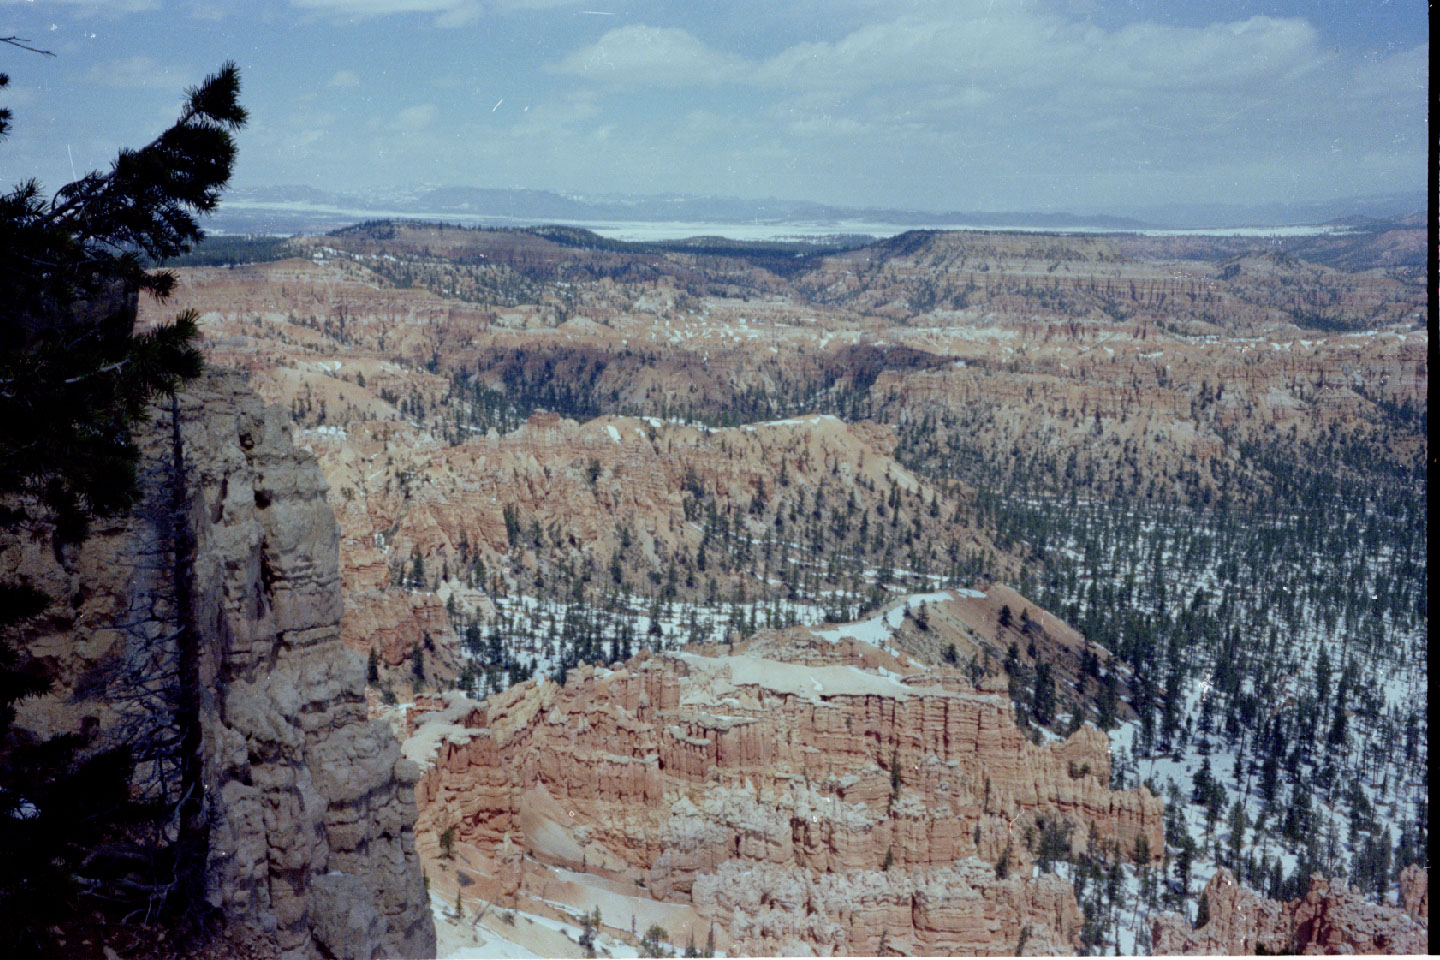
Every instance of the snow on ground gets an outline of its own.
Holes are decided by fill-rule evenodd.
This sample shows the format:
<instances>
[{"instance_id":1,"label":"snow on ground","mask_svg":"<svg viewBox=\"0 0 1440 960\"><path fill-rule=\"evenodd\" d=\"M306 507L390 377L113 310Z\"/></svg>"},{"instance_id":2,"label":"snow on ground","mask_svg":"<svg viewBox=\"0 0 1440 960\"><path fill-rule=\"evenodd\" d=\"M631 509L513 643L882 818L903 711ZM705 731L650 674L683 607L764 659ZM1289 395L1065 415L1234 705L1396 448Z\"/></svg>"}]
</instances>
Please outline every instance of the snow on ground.
<instances>
[{"instance_id":1,"label":"snow on ground","mask_svg":"<svg viewBox=\"0 0 1440 960\"><path fill-rule=\"evenodd\" d=\"M915 694L915 689L896 680L846 665L830 665L822 666L786 663L751 656L707 657L694 654L680 653L675 655L684 660L694 672L728 671L731 681L736 685L760 687L809 699L838 695L869 695L898 698L909 698Z\"/></svg>"},{"instance_id":2,"label":"snow on ground","mask_svg":"<svg viewBox=\"0 0 1440 960\"><path fill-rule=\"evenodd\" d=\"M487 958L583 957L581 917L598 909L601 925L595 936L595 951L599 957L638 958L638 949L629 942L657 924L668 932L671 949L678 955L687 942L704 943L710 927L689 905L653 900L631 884L528 861L528 869L543 873L548 879L538 881L543 894L521 898L530 910L506 908L461 892L462 915L456 916L455 900L445 892L432 892L430 901L437 932L437 960L481 960Z\"/></svg>"},{"instance_id":3,"label":"snow on ground","mask_svg":"<svg viewBox=\"0 0 1440 960\"><path fill-rule=\"evenodd\" d=\"M528 915L515 915L515 924L506 925L492 910L487 912L484 919L477 919L471 913L464 919L456 918L452 903L444 904L438 896L432 894L430 902L437 935L437 960L481 960L511 958L522 960L562 954L537 953L515 941L526 938L524 928L529 922ZM463 903L468 913L483 904L473 899ZM511 939L504 936L506 926L510 927Z\"/></svg>"},{"instance_id":4,"label":"snow on ground","mask_svg":"<svg viewBox=\"0 0 1440 960\"><path fill-rule=\"evenodd\" d=\"M1220 736L1193 737L1182 750L1136 757L1139 721L1126 722L1111 730L1110 737L1117 788L1150 784L1169 807L1178 812L1197 852L1191 870L1190 901L1186 906L1187 915L1194 919L1195 899L1217 870L1216 847L1228 843L1230 806L1240 801L1249 825L1246 835L1247 847L1265 863L1278 858L1287 877L1293 874L1300 862L1295 843L1284 843L1277 835L1279 810L1268 811L1259 791L1259 778L1252 769L1239 769L1237 749ZM1139 905L1122 917L1119 929L1121 953L1132 954L1148 952L1150 916L1155 912ZM1196 778L1208 760L1211 778L1225 790L1225 806L1213 827L1207 829L1205 807L1190 801ZM1333 836L1344 836L1348 820L1334 806L1318 801L1313 807L1317 822L1312 832L1318 837L1333 831ZM1197 716L1210 689L1206 678L1188 680L1184 690L1183 716ZM1383 792L1376 783L1358 782L1384 820ZM1126 868L1127 897L1133 898L1139 888L1134 869ZM1267 830L1257 831L1254 825L1266 818ZM1348 861L1348 848L1342 844L1341 861ZM1289 784L1282 784L1283 797Z\"/></svg>"},{"instance_id":5,"label":"snow on ground","mask_svg":"<svg viewBox=\"0 0 1440 960\"><path fill-rule=\"evenodd\" d=\"M839 419L832 415L827 414L811 416L804 418L795 418L770 421L742 426L744 430L754 432L756 428L799 425L814 425L824 422L840 423Z\"/></svg>"},{"instance_id":6,"label":"snow on ground","mask_svg":"<svg viewBox=\"0 0 1440 960\"><path fill-rule=\"evenodd\" d=\"M811 631L814 636L831 643L837 643L847 638L872 645L892 655L898 656L901 651L891 643L895 629L899 628L908 612L913 614L921 604L938 604L954 599L951 590L931 593L912 594L894 603L880 613L865 620L826 630L815 629ZM983 597L983 594L970 590L956 591L963 596Z\"/></svg>"},{"instance_id":7,"label":"snow on ground","mask_svg":"<svg viewBox=\"0 0 1440 960\"><path fill-rule=\"evenodd\" d=\"M469 699L462 691L447 691L443 695L447 702L446 709L422 717L418 727L412 735L402 739L402 752L405 758L417 763L423 770L432 763L442 742L449 742L459 744L467 743L478 735L478 731L466 729L460 723L477 705L476 701Z\"/></svg>"},{"instance_id":8,"label":"snow on ground","mask_svg":"<svg viewBox=\"0 0 1440 960\"><path fill-rule=\"evenodd\" d=\"M791 624L818 624L825 620L825 612L820 606L781 599L708 605L677 602L660 605L658 616L651 617L652 609L640 598L629 598L604 616L631 623L636 650L653 642L667 650L689 642L725 643L732 629L742 620L760 627L784 627ZM545 674L556 668L556 645L544 639L552 624L562 624L568 614L594 613L593 607L517 594L507 597L491 597L497 617L510 624L503 637L507 650L523 663L534 663L536 674ZM482 628L482 635L488 635L491 623Z\"/></svg>"}]
</instances>

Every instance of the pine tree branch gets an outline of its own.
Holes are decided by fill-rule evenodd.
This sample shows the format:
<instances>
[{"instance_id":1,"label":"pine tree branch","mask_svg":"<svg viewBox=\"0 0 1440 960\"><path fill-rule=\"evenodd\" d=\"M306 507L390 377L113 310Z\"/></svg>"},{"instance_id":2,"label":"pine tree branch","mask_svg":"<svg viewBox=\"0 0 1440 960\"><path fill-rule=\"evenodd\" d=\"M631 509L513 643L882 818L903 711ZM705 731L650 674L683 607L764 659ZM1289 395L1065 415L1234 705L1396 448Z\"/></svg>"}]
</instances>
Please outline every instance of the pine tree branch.
<instances>
[{"instance_id":1,"label":"pine tree branch","mask_svg":"<svg viewBox=\"0 0 1440 960\"><path fill-rule=\"evenodd\" d=\"M0 37L0 43L4 43L31 52L52 57L56 56L54 52L28 45L31 42L24 38L13 36Z\"/></svg>"},{"instance_id":2,"label":"pine tree branch","mask_svg":"<svg viewBox=\"0 0 1440 960\"><path fill-rule=\"evenodd\" d=\"M106 374L122 369L127 366L132 358L126 358L96 369L85 374L62 381L63 385L72 385L94 377Z\"/></svg>"}]
</instances>

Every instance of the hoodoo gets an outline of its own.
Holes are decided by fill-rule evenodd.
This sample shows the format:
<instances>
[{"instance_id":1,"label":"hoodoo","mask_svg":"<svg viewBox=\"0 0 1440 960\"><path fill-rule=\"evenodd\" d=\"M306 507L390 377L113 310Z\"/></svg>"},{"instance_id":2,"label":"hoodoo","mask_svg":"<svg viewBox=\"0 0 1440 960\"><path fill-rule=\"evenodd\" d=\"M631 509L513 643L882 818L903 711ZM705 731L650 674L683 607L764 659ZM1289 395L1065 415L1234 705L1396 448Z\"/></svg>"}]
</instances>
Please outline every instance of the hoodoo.
<instances>
[{"instance_id":1,"label":"hoodoo","mask_svg":"<svg viewBox=\"0 0 1440 960\"><path fill-rule=\"evenodd\" d=\"M728 654L718 650L637 658L618 668L573 670L565 685L532 680L465 712L440 699L416 717L409 749L428 767L419 785L421 831L437 836L447 831L480 854L499 902L533 909L557 874L589 870L659 900L691 906L697 938L716 928L732 953L762 955L803 951L867 955L885 945L910 952L952 954L1013 952L1022 925L1030 952L1072 953L1077 947L1082 917L1069 884L1050 874L1031 879L1034 862L1088 849L1132 857L1137 849L1162 850L1161 803L1146 790L1111 791L1109 740L1092 726L1081 727L1069 739L1036 746L1017 729L1005 697L972 687L957 671L925 666L856 640L816 643L814 631L762 636Z\"/></svg>"}]
</instances>

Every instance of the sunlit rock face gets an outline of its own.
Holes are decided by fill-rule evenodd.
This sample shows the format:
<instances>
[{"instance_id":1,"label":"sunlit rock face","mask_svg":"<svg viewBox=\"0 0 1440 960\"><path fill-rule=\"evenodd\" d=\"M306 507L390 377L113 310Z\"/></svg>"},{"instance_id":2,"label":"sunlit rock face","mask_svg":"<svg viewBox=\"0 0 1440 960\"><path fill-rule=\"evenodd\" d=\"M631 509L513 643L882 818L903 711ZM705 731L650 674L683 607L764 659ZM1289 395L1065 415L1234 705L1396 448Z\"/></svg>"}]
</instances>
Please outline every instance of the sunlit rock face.
<instances>
[{"instance_id":1,"label":"sunlit rock face","mask_svg":"<svg viewBox=\"0 0 1440 960\"><path fill-rule=\"evenodd\" d=\"M524 893L523 855L553 866L639 883L657 899L688 904L726 931L730 951L759 955L803 951L864 954L892 948L925 953L1013 953L1024 934L1026 952L1070 953L1077 949L1082 917L1069 885L1050 875L1032 879L1033 847L1044 822L1067 825L1073 850L1093 843L1131 853L1142 835L1154 851L1162 848L1162 807L1147 790L1110 791L1106 736L1088 725L1067 739L1037 747L1016 728L1005 697L972 688L957 671L932 667L845 637L830 642L805 627L767 635L724 656L718 650L640 657L615 670L579 668L563 687L551 681L523 683L469 710L435 701L432 716L415 716L407 750L428 767L418 787L421 833L447 831L491 858L490 894L502 900Z\"/></svg>"}]
</instances>

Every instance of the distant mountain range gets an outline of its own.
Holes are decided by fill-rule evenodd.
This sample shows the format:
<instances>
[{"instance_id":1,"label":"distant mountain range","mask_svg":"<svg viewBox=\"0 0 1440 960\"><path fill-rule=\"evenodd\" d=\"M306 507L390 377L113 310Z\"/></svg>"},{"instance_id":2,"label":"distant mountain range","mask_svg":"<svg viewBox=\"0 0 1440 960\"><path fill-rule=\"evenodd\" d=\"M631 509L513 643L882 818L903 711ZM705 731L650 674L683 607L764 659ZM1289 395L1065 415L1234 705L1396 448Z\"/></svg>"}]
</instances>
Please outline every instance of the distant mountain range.
<instances>
[{"instance_id":1,"label":"distant mountain range","mask_svg":"<svg viewBox=\"0 0 1440 960\"><path fill-rule=\"evenodd\" d=\"M214 232L283 234L320 232L371 219L411 218L491 226L522 226L542 223L607 224L693 224L699 227L719 226L808 225L810 232L832 226L834 233L892 233L906 228L955 226L1052 230L1119 231L1176 228L1224 228L1324 223L1355 217L1388 218L1425 209L1425 196L1400 194L1303 204L1275 204L1247 207L1213 204L1138 209L1119 215L1058 212L918 211L876 207L846 207L804 202L679 195L575 195L542 190L439 186L370 193L333 193L306 186L281 186L232 190L209 224Z\"/></svg>"},{"instance_id":2,"label":"distant mountain range","mask_svg":"<svg viewBox=\"0 0 1440 960\"><path fill-rule=\"evenodd\" d=\"M1210 228L1341 223L1355 227L1367 221L1392 221L1413 216L1421 223L1429 202L1423 192L1368 195L1320 201L1276 203L1258 205L1196 204L1177 204L1165 207L1139 207L1123 210L1125 214L1166 227L1183 228Z\"/></svg>"}]
</instances>

